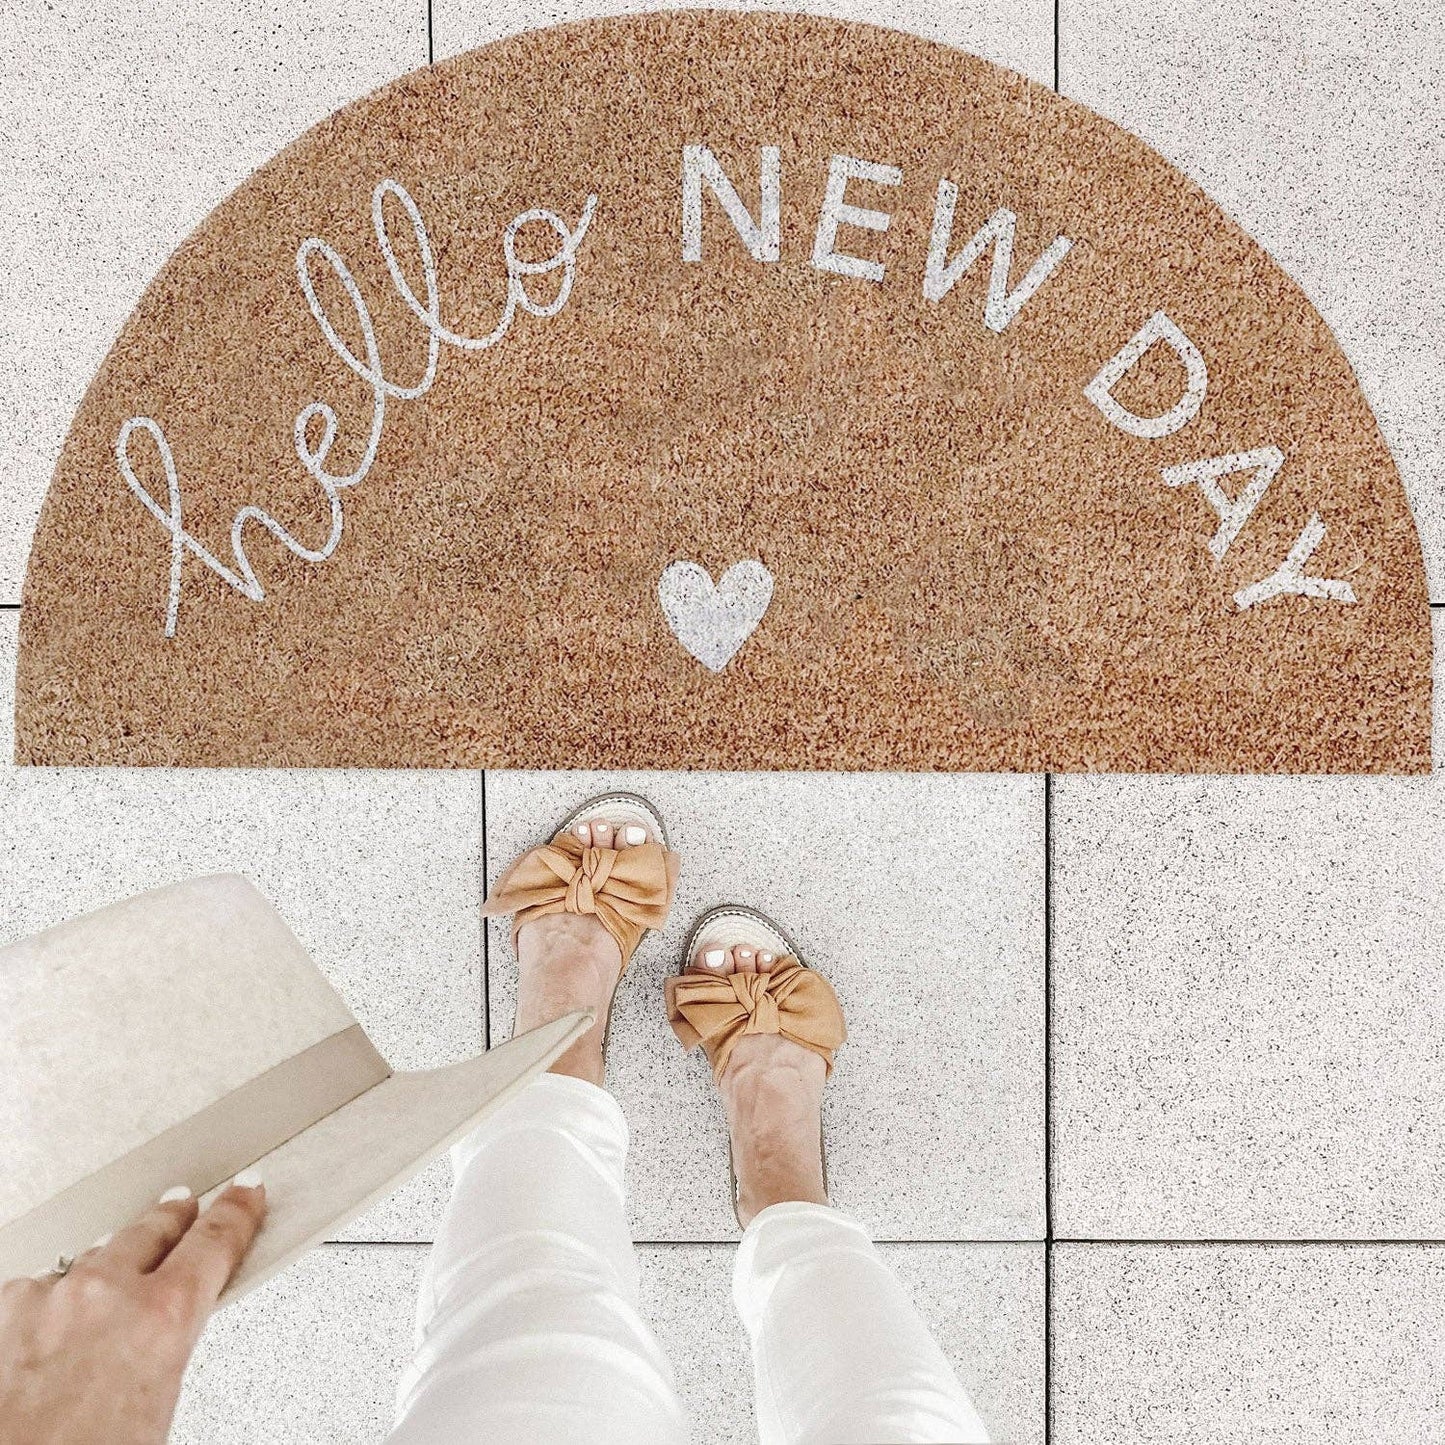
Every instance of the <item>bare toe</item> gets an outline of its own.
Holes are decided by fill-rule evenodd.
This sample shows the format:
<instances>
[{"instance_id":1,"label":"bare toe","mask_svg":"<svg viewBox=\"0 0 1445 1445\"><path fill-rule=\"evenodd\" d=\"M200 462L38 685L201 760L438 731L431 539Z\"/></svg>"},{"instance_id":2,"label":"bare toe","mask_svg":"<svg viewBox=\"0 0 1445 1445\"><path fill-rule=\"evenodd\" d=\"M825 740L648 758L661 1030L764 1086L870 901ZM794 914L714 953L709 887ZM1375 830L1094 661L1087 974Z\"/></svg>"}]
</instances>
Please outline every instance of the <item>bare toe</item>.
<instances>
[{"instance_id":1,"label":"bare toe","mask_svg":"<svg viewBox=\"0 0 1445 1445\"><path fill-rule=\"evenodd\" d=\"M697 951L689 967L689 971L708 974L718 974L726 972L729 964L728 950L713 946L705 946Z\"/></svg>"},{"instance_id":2,"label":"bare toe","mask_svg":"<svg viewBox=\"0 0 1445 1445\"><path fill-rule=\"evenodd\" d=\"M584 846L592 846L592 829L590 823L582 822L575 825L573 831L575 835Z\"/></svg>"},{"instance_id":3,"label":"bare toe","mask_svg":"<svg viewBox=\"0 0 1445 1445\"><path fill-rule=\"evenodd\" d=\"M756 950L750 945L736 945L732 951L733 967L735 971L745 973L753 973L757 971L756 956Z\"/></svg>"},{"instance_id":4,"label":"bare toe","mask_svg":"<svg viewBox=\"0 0 1445 1445\"><path fill-rule=\"evenodd\" d=\"M760 950L757 954L756 959L757 971L765 973L771 971L776 962L776 955L770 950Z\"/></svg>"},{"instance_id":5,"label":"bare toe","mask_svg":"<svg viewBox=\"0 0 1445 1445\"><path fill-rule=\"evenodd\" d=\"M599 848L609 848L613 846L613 825L605 819L593 819L591 826L593 845Z\"/></svg>"}]
</instances>

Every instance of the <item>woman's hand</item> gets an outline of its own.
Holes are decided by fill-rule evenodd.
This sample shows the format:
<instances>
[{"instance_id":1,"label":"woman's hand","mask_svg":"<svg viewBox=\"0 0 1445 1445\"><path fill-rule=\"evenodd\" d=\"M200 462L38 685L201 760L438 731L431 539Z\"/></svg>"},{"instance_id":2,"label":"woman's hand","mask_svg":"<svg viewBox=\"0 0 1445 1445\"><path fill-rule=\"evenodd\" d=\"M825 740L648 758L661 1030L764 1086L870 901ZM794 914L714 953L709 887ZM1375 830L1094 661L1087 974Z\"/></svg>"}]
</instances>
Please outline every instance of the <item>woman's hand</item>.
<instances>
[{"instance_id":1,"label":"woman's hand","mask_svg":"<svg viewBox=\"0 0 1445 1445\"><path fill-rule=\"evenodd\" d=\"M78 1256L67 1274L12 1280L0 1286L0 1441L5 1445L162 1445L169 1431L185 1366L217 1299L254 1240L266 1212L264 1188L243 1174L201 1213L194 1198L167 1196L132 1224Z\"/></svg>"}]
</instances>

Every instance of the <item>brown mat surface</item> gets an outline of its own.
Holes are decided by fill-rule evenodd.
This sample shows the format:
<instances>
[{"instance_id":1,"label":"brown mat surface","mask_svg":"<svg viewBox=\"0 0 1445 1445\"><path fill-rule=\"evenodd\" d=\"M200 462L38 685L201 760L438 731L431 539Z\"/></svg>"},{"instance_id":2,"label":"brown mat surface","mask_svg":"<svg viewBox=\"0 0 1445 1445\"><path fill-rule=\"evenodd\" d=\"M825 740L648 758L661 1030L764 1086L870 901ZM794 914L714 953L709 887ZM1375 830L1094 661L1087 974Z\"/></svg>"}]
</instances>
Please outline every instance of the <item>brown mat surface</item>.
<instances>
[{"instance_id":1,"label":"brown mat surface","mask_svg":"<svg viewBox=\"0 0 1445 1445\"><path fill-rule=\"evenodd\" d=\"M23 599L16 755L24 763L1240 771L1419 771L1429 767L1430 634L1419 542L1395 469L1343 355L1301 291L1197 188L1127 132L1019 77L931 41L811 16L686 12L585 22L511 39L404 78L309 131L217 209L149 288L79 408L40 521Z\"/></svg>"}]
</instances>

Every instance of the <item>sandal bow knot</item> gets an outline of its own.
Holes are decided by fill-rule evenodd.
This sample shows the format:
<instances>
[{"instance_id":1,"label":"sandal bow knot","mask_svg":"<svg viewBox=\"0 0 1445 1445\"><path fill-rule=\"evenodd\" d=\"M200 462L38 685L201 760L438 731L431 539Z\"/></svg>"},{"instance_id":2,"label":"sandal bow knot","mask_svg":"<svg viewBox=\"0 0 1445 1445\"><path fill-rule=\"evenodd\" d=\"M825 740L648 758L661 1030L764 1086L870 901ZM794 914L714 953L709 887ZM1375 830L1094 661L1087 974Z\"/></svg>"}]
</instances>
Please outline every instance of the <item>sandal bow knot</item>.
<instances>
[{"instance_id":1,"label":"sandal bow knot","mask_svg":"<svg viewBox=\"0 0 1445 1445\"><path fill-rule=\"evenodd\" d=\"M721 1078L737 1040L749 1034L777 1033L822 1056L831 1074L835 1050L846 1040L846 1027L835 993L825 978L790 955L783 956L769 972L735 972L720 976L691 972L671 976L666 983L669 1023L686 1050L701 1044L710 1059L715 1077Z\"/></svg>"},{"instance_id":2,"label":"sandal bow knot","mask_svg":"<svg viewBox=\"0 0 1445 1445\"><path fill-rule=\"evenodd\" d=\"M549 850L542 863L566 883L565 911L581 915L597 914L597 895L605 889L611 875L617 855L616 850L606 850L596 847L587 847L575 864L559 850Z\"/></svg>"},{"instance_id":3,"label":"sandal bow knot","mask_svg":"<svg viewBox=\"0 0 1445 1445\"><path fill-rule=\"evenodd\" d=\"M767 985L771 975L767 973L734 973L728 979L740 1003L749 1013L742 1030L744 1034L780 1033L782 1029L782 1017L778 1002Z\"/></svg>"},{"instance_id":4,"label":"sandal bow knot","mask_svg":"<svg viewBox=\"0 0 1445 1445\"><path fill-rule=\"evenodd\" d=\"M532 918L559 913L595 916L618 944L625 967L646 929L661 929L669 910L678 872L679 856L655 841L623 849L586 846L570 833L560 833L552 842L525 852L499 882L482 908L485 917L514 913L513 942L520 927Z\"/></svg>"}]
</instances>

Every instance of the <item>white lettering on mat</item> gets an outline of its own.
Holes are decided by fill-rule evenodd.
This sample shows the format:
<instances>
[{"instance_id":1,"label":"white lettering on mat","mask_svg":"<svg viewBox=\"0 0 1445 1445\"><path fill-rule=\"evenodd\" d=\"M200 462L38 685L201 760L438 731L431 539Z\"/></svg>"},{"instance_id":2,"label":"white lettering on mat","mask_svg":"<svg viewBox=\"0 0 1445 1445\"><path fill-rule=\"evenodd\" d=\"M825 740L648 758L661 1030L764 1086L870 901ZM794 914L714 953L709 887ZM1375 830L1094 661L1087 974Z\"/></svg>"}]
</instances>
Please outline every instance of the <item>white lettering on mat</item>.
<instances>
[{"instance_id":1,"label":"white lettering on mat","mask_svg":"<svg viewBox=\"0 0 1445 1445\"><path fill-rule=\"evenodd\" d=\"M1012 209L998 208L949 263L947 258L959 188L945 178L939 182L923 286L925 299L938 303L991 244L994 249L984 314L985 326L1001 334L1072 248L1072 242L1061 234L1048 246L1014 289L1009 290L1017 219Z\"/></svg>"},{"instance_id":2,"label":"white lettering on mat","mask_svg":"<svg viewBox=\"0 0 1445 1445\"><path fill-rule=\"evenodd\" d=\"M1357 601L1353 589L1347 581L1304 575L1304 566L1326 534L1326 528L1318 513L1313 513L1281 566L1270 576L1235 593L1234 599L1239 609L1244 610L1278 595L1299 595L1351 603Z\"/></svg>"},{"instance_id":3,"label":"white lettering on mat","mask_svg":"<svg viewBox=\"0 0 1445 1445\"><path fill-rule=\"evenodd\" d=\"M1231 544L1237 537L1285 460L1283 452L1276 446L1271 445L1246 452L1242 452L1171 466L1162 471L1163 480L1172 487L1195 484L1221 520L1218 530L1207 546L1217 562L1222 560ZM1250 469L1255 473L1236 498L1227 497L1219 483L1219 477Z\"/></svg>"},{"instance_id":4,"label":"white lettering on mat","mask_svg":"<svg viewBox=\"0 0 1445 1445\"><path fill-rule=\"evenodd\" d=\"M467 352L488 349L506 336L519 309L538 317L553 317L566 305L572 289L577 252L595 213L598 197L589 194L576 228L569 228L554 212L539 207L518 214L504 231L503 247L508 279L507 298L498 324L484 337L465 336L443 323L434 255L421 214L409 193L394 179L379 182L372 195L372 220L377 243L398 296L427 333L427 358L420 379L408 386L388 378L376 337L372 314L345 260L319 236L305 239L296 253L296 275L315 322L333 351L371 391L371 417L362 457L350 471L329 471L326 464L339 428L336 410L323 400L310 403L295 418L294 441L297 456L327 499L330 517L329 533L319 547L308 547L263 508L250 504L237 511L229 534L235 567L226 565L184 528L181 486L174 455L161 427L152 417L134 416L122 425L116 441L116 461L129 488L171 536L171 552L165 635L171 639L176 631L185 556L188 552L252 602L264 600L265 592L244 547L245 524L256 522L294 554L309 562L323 562L333 555L345 528L341 492L363 481L375 460L383 432L387 400L416 400L432 389L442 343ZM313 257L326 264L344 290L354 312L365 355L358 357L337 331L316 291L312 273ZM422 265L425 301L418 297L397 259L389 235L385 203L389 196L406 212ZM166 481L167 503L163 508L137 476L129 452L136 433L146 433L157 451ZM516 255L516 239L523 227L537 221L551 226L561 245L545 260L527 263ZM548 303L535 302L527 292L526 277L563 270L556 296Z\"/></svg>"},{"instance_id":5,"label":"white lettering on mat","mask_svg":"<svg viewBox=\"0 0 1445 1445\"><path fill-rule=\"evenodd\" d=\"M388 404L422 399L434 385L442 346L472 353L503 340L519 311L550 318L566 307L574 283L577 253L594 219L598 196L588 195L576 225L569 227L554 211L538 208L519 213L502 236L508 288L501 317L487 335L467 336L444 324L433 248L418 206L399 182L386 178L370 197L375 240L397 297L425 333L426 355L418 377L402 383L383 359L370 307L345 259L320 237L309 237L296 249L295 274L313 320L330 349L365 387L371 410L363 439L343 450L356 464L338 467L332 457L341 424L332 404L316 399L294 417L294 453L327 502L328 526L311 545L259 505L242 506L230 524L230 557L224 561L186 530L180 468L160 422L149 416L131 416L118 432L114 454L126 485L162 527L171 542L165 637L176 635L185 559L195 558L243 597L260 602L267 594L246 551L246 526L255 523L295 556L314 564L334 555L345 526L343 493L366 478L379 453ZM1109 425L1145 442L1172 436L1199 415L1209 387L1202 351L1166 312L1157 309L1098 371L1083 391ZM924 300L940 304L987 251L992 255L981 319L986 330L1001 335L1059 268L1075 244L1057 235L1014 284L1018 215L999 205L950 258L960 191L947 177L938 182L922 287ZM681 248L684 262L702 261L705 190L713 193L752 260L775 264L781 256L782 216L781 146L759 146L757 210L752 212L709 145L690 142L681 151ZM1208 549L1221 562L1256 511L1285 460L1282 449L1272 445L1169 465L1161 473L1168 486L1195 486L1219 519ZM811 265L856 281L883 282L885 265L839 248L842 226L885 233L893 220L888 212L848 202L850 183L898 188L904 179L901 168L839 153L831 155L812 246ZM1354 590L1345 580L1305 575L1305 567L1326 533L1316 512L1275 573L1233 593L1240 610L1285 594L1354 603ZM1184 366L1184 386L1176 402L1158 416L1141 416L1118 401L1114 390L1153 347L1163 344ZM518 233L533 222L550 226L559 244L543 261L523 262L515 252ZM421 279L420 295L397 256L387 224L398 208L406 214L416 252L407 264ZM155 454L145 459L164 476L164 500L139 478L137 448L142 436ZM322 272L346 298L344 322L336 326L317 289ZM560 286L549 303L531 299L528 278L561 270ZM1235 473L1250 473L1232 497L1223 481Z\"/></svg>"},{"instance_id":6,"label":"white lettering on mat","mask_svg":"<svg viewBox=\"0 0 1445 1445\"><path fill-rule=\"evenodd\" d=\"M830 161L826 189L816 232L812 260L816 268L842 275L877 282L884 280L884 264L836 251L839 225L848 225L881 233L887 231L891 218L887 212L854 206L845 200L847 184L853 179L897 187L902 181L902 169L843 155L834 155Z\"/></svg>"},{"instance_id":7,"label":"white lettering on mat","mask_svg":"<svg viewBox=\"0 0 1445 1445\"><path fill-rule=\"evenodd\" d=\"M1157 439L1173 434L1196 416L1204 400L1207 388L1207 370L1201 353L1185 333L1163 311L1156 311L1118 352L1107 361L1085 389L1085 395L1113 425L1133 436L1144 439ZM1186 387L1179 400L1164 413L1153 417L1141 417L1121 405L1112 394L1115 387L1151 348L1161 342L1172 347L1185 367Z\"/></svg>"},{"instance_id":8,"label":"white lettering on mat","mask_svg":"<svg viewBox=\"0 0 1445 1445\"><path fill-rule=\"evenodd\" d=\"M688 263L702 260L702 188L704 181L717 197L753 259L764 262L778 262L781 251L781 152L778 146L765 146L760 149L760 212L756 223L710 148L704 145L683 146L682 257Z\"/></svg>"},{"instance_id":9,"label":"white lettering on mat","mask_svg":"<svg viewBox=\"0 0 1445 1445\"><path fill-rule=\"evenodd\" d=\"M1085 395L1111 425L1140 440L1159 440L1178 432L1199 414L1208 390L1208 369L1199 347L1165 311L1152 314L1085 386ZM950 260L949 253L959 197L959 187L944 176L938 183L922 288L924 300L937 304L947 297L964 273L992 246L992 259L984 308L984 327L1001 335L1072 250L1073 241L1060 234L1043 251L1016 286L1011 286L1018 217L1009 207L998 207ZM759 149L759 213L755 220L709 146L689 143L682 148L682 251L685 262L702 260L703 185L715 193L752 258L775 263L781 254L781 147L765 146ZM1286 459L1276 445L1167 466L1161 474L1169 486L1195 485L1220 520L1208 550L1219 563L1247 524ZM887 212L855 206L845 199L850 180L898 187L904 178L901 168L836 153L829 160L825 194L816 226L812 265L852 279L881 282L886 274L882 263L838 251L838 230L843 224L886 233L892 220ZM1293 594L1344 602L1357 600L1347 581L1306 576L1302 569L1326 532L1315 514L1286 559L1273 575L1233 594L1240 610L1277 596ZM1153 347L1161 343L1173 350L1184 368L1184 388L1175 404L1157 416L1141 416L1117 401L1113 391ZM1235 497L1226 494L1219 479L1243 470L1254 473Z\"/></svg>"},{"instance_id":10,"label":"white lettering on mat","mask_svg":"<svg viewBox=\"0 0 1445 1445\"><path fill-rule=\"evenodd\" d=\"M1164 468L1162 475L1166 483L1176 487L1195 484L1220 519L1220 526L1207 546L1216 561L1221 561L1259 504L1269 486L1284 464L1285 455L1277 446L1271 445ZM1272 576L1236 592L1233 597L1240 611L1279 595L1302 595L1350 603L1357 601L1349 582L1303 575L1303 567L1323 538L1327 530L1315 512L1285 560ZM1219 484L1220 477L1250 469L1254 474L1234 499L1226 495Z\"/></svg>"}]
</instances>

